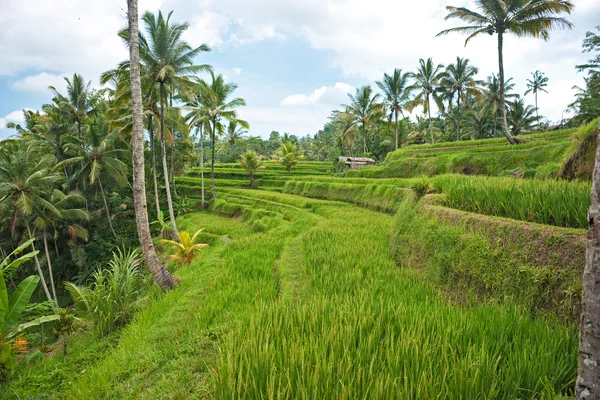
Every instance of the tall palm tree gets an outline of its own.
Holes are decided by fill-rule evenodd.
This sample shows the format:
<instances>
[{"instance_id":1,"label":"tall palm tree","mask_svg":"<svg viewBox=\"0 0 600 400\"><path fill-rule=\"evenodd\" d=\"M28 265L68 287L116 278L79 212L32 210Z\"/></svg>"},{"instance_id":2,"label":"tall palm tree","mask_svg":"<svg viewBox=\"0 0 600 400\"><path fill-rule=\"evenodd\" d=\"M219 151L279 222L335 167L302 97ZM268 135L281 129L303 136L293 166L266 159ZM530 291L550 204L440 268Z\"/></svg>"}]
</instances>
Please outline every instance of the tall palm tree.
<instances>
[{"instance_id":1,"label":"tall palm tree","mask_svg":"<svg viewBox=\"0 0 600 400\"><path fill-rule=\"evenodd\" d=\"M433 98L440 111L444 111L444 107L442 99L440 83L442 78L444 77L443 64L435 64L431 57L426 60L420 58L418 70L414 75L415 83L411 86L411 90L419 90L419 92L409 105L410 110L419 105L423 107L424 114L428 115L429 127L429 131L432 143L434 143L433 126L432 127L430 98Z\"/></svg>"},{"instance_id":2,"label":"tall palm tree","mask_svg":"<svg viewBox=\"0 0 600 400\"><path fill-rule=\"evenodd\" d=\"M58 218L62 214L45 198L55 186L64 181L64 177L55 173L51 168L55 158L51 155L44 155L39 149L29 145L23 141L8 141L0 150L0 206L2 214L10 216L9 224L10 234L14 238L18 226L23 227L29 239L33 239L34 235L31 225L32 216L50 213L54 213ZM34 258L36 268L44 291L48 300L53 301L38 259L37 254ZM36 250L32 241L32 251Z\"/></svg>"},{"instance_id":3,"label":"tall palm tree","mask_svg":"<svg viewBox=\"0 0 600 400\"><path fill-rule=\"evenodd\" d=\"M72 138L70 142L65 145L66 151L71 157L57 164L55 168L72 167L77 168L70 178L73 182L86 181L93 185L97 183L99 186L109 226L114 236L116 237L103 184L103 174L105 179L109 177L116 182L124 186L129 184L127 178L128 168L124 161L128 156L128 151L122 148L118 148L118 143L120 139L118 128L110 131L108 122L102 114L98 114L91 123L85 139Z\"/></svg>"},{"instance_id":4,"label":"tall palm tree","mask_svg":"<svg viewBox=\"0 0 600 400\"><path fill-rule=\"evenodd\" d=\"M483 106L480 111L480 117L485 113L491 113L494 122L493 125L493 136L497 138L497 124L498 112L502 106L501 97L500 81L494 73L492 76L488 77L483 90L483 96L482 98ZM504 82L503 91L505 100L516 96L516 94L511 93L515 85L511 82L513 78L510 78Z\"/></svg>"},{"instance_id":5,"label":"tall palm tree","mask_svg":"<svg viewBox=\"0 0 600 400\"><path fill-rule=\"evenodd\" d=\"M137 0L127 0L128 8L128 32L131 39L129 44L130 58L132 117L133 189L134 203L138 235L147 266L151 273L155 282L164 290L172 289L176 282L174 278L164 267L160 262L154 249L150 231L146 203L143 129L143 111L141 87L139 47L138 14L138 7Z\"/></svg>"},{"instance_id":6,"label":"tall palm tree","mask_svg":"<svg viewBox=\"0 0 600 400\"><path fill-rule=\"evenodd\" d=\"M200 53L210 51L209 47L204 44L198 47L194 48L180 38L189 27L187 23L178 24L170 22L172 10L165 19L160 11L157 16L149 12L144 13L142 18L144 22L147 36L140 34L139 40L141 61L154 81L159 85L160 119L160 133L162 153L162 165L170 219L175 239L178 238L178 234L172 202L166 154L165 109L168 105L167 88L173 96L175 90L184 93L192 91L195 85L190 78L201 72L211 71L211 67L207 65L194 65L194 60Z\"/></svg>"},{"instance_id":7,"label":"tall palm tree","mask_svg":"<svg viewBox=\"0 0 600 400\"><path fill-rule=\"evenodd\" d=\"M559 28L572 28L572 24L564 18L557 16L563 13L570 14L574 7L573 3L567 0L477 0L478 12L462 7L447 6L448 13L445 18L446 20L455 18L465 21L468 25L449 29L441 31L437 36L443 35L454 32L463 33L469 35L465 42L465 47L472 38L481 34L497 35L499 72L500 100L501 105L500 112L504 134L511 144L517 143L510 133L507 125L504 91L503 43L505 34L512 33L519 37L525 37L529 36L548 40L550 31Z\"/></svg>"},{"instance_id":8,"label":"tall palm tree","mask_svg":"<svg viewBox=\"0 0 600 400\"><path fill-rule=\"evenodd\" d=\"M216 199L215 185L214 180L215 152L216 135L221 135L225 129L222 120L232 121L237 120L241 127L248 129L249 125L244 121L238 119L236 108L246 105L245 100L241 98L230 99L231 95L237 89L237 85L233 83L226 83L224 78L221 74L217 75L211 72L211 82L200 81L199 86L199 91L197 94L196 105L201 105L202 109L194 106L188 108L192 110L188 116L192 125L204 119L208 122L211 144L211 192L213 200Z\"/></svg>"},{"instance_id":9,"label":"tall palm tree","mask_svg":"<svg viewBox=\"0 0 600 400\"><path fill-rule=\"evenodd\" d=\"M335 110L330 117L333 129L336 134L336 140L342 149L343 151L343 147L347 147L351 157L353 155L353 150L356 145L358 126L355 122L354 117L348 113Z\"/></svg>"},{"instance_id":10,"label":"tall palm tree","mask_svg":"<svg viewBox=\"0 0 600 400\"><path fill-rule=\"evenodd\" d=\"M65 96L58 92L54 86L49 87L55 96L54 100L64 112L68 120L77 125L77 134L80 138L82 134L82 126L92 111L93 105L95 101L95 95L91 88L91 81L85 82L84 78L78 74L74 74L72 79L65 77L64 79L67 83L67 95Z\"/></svg>"},{"instance_id":11,"label":"tall palm tree","mask_svg":"<svg viewBox=\"0 0 600 400\"><path fill-rule=\"evenodd\" d=\"M467 106L469 96L472 96L478 99L482 98L482 92L479 87L481 86L482 82L474 78L478 72L478 68L474 66L470 65L470 59L457 57L455 64L449 64L446 68L445 73L440 84L447 89L451 99L456 96L457 117L456 124L456 140L460 140L461 112L461 104Z\"/></svg>"},{"instance_id":12,"label":"tall palm tree","mask_svg":"<svg viewBox=\"0 0 600 400\"><path fill-rule=\"evenodd\" d=\"M363 149L364 153L368 153L368 143L367 145L368 136L371 126L378 121L380 121L384 114L384 106L379 102L380 96L379 94L373 92L371 86L363 86L363 87L356 89L355 95L349 94L348 95L350 101L348 105L342 105L345 109L345 113L351 116L355 124L360 128L363 139Z\"/></svg>"},{"instance_id":13,"label":"tall palm tree","mask_svg":"<svg viewBox=\"0 0 600 400\"><path fill-rule=\"evenodd\" d=\"M224 142L222 146L220 147L219 152L222 152L228 145L233 149L237 143L243 140L248 132L242 125L239 120L233 120L229 122L226 131L224 139L223 137Z\"/></svg>"},{"instance_id":14,"label":"tall palm tree","mask_svg":"<svg viewBox=\"0 0 600 400\"><path fill-rule=\"evenodd\" d=\"M395 145L396 151L399 147L399 141L398 118L400 113L404 119L402 109L409 99L408 79L413 75L410 73L405 73L403 74L401 69L396 68L392 75L384 74L383 81L377 81L376 84L382 90L385 104L390 109L390 121L393 115L394 121Z\"/></svg>"},{"instance_id":15,"label":"tall palm tree","mask_svg":"<svg viewBox=\"0 0 600 400\"><path fill-rule=\"evenodd\" d=\"M543 92L548 93L546 89L548 83L548 79L543 72L537 70L532 73L532 79L527 79L527 86L528 90L524 94L525 96L530 93L533 93L535 96L535 103L536 115L539 119L538 106L538 93Z\"/></svg>"}]
</instances>

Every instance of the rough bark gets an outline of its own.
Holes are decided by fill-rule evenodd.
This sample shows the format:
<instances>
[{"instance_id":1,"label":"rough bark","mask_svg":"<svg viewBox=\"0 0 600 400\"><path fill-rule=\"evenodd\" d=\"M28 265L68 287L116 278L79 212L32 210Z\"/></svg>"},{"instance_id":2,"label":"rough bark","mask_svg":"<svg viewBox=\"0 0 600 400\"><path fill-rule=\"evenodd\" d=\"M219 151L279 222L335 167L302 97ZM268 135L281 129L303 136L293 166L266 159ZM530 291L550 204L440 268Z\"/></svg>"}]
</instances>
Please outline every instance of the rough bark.
<instances>
[{"instance_id":1,"label":"rough bark","mask_svg":"<svg viewBox=\"0 0 600 400\"><path fill-rule=\"evenodd\" d=\"M586 263L583 274L583 307L580 328L579 355L578 377L576 383L576 399L600 399L600 283L600 145L596 150L591 193L591 204L588 215L589 224ZM597 139L600 143L600 133Z\"/></svg>"},{"instance_id":2,"label":"rough bark","mask_svg":"<svg viewBox=\"0 0 600 400\"><path fill-rule=\"evenodd\" d=\"M165 99L164 84L162 81L160 84L160 90L161 104L160 111L161 125L160 123L161 135L162 163L166 194L167 198L167 202L170 220L174 237L174 240L179 240L178 232L176 224L172 201L169 178L169 174L167 162L166 157L166 144L164 128L164 121L165 114L164 105Z\"/></svg>"},{"instance_id":3,"label":"rough bark","mask_svg":"<svg viewBox=\"0 0 600 400\"><path fill-rule=\"evenodd\" d=\"M57 309L59 308L56 291L55 289L55 285L53 277L53 272L49 251L47 241L46 230L44 230L43 235L43 240L46 258L48 267L49 277L51 285L52 294L54 298L55 305Z\"/></svg>"},{"instance_id":4,"label":"rough bark","mask_svg":"<svg viewBox=\"0 0 600 400\"><path fill-rule=\"evenodd\" d=\"M130 46L130 64L132 103L132 114L133 170L134 202L138 235L146 263L156 283L164 290L172 289L176 282L174 278L161 264L154 249L150 232L147 209L145 186L144 151L142 120L142 101L139 56L139 48L138 13L137 0L127 0Z\"/></svg>"},{"instance_id":5,"label":"rough bark","mask_svg":"<svg viewBox=\"0 0 600 400\"><path fill-rule=\"evenodd\" d=\"M203 129L201 124L200 127L200 145L201 155L200 160L201 182L201 204L203 208L205 205L205 197L204 176L204 165L203 144Z\"/></svg>"},{"instance_id":6,"label":"rough bark","mask_svg":"<svg viewBox=\"0 0 600 400\"><path fill-rule=\"evenodd\" d=\"M510 144L516 144L517 142L514 138L510 133L508 127L506 116L505 95L504 91L505 89L504 71L503 64L503 35L500 31L498 34L498 50L499 72L499 85L500 107L501 120L502 124L503 132Z\"/></svg>"},{"instance_id":7,"label":"rough bark","mask_svg":"<svg viewBox=\"0 0 600 400\"><path fill-rule=\"evenodd\" d=\"M110 228L112 232L115 237L117 236L115 231L114 230L112 223L111 217L108 205L102 183L100 178L98 178L98 182L100 187L104 205L107 216L108 223Z\"/></svg>"},{"instance_id":8,"label":"rough bark","mask_svg":"<svg viewBox=\"0 0 600 400\"><path fill-rule=\"evenodd\" d=\"M152 164L153 184L156 212L157 216L160 212L160 204L158 190L157 174L156 163L156 154L154 134L152 119L152 116L149 116L149 125L150 147Z\"/></svg>"}]
</instances>

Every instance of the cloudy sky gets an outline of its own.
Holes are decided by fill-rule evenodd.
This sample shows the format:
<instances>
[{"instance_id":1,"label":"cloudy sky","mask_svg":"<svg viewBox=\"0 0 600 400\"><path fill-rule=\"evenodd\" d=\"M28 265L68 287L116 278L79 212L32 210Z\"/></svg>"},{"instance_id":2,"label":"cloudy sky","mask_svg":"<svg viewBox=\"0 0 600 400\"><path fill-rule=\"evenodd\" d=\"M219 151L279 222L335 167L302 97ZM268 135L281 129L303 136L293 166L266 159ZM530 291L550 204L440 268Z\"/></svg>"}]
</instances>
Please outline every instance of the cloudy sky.
<instances>
[{"instance_id":1,"label":"cloudy sky","mask_svg":"<svg viewBox=\"0 0 600 400\"><path fill-rule=\"evenodd\" d=\"M446 64L453 61L456 56L467 57L480 69L480 80L497 71L496 38L487 36L475 39L464 48L464 37L457 35L435 38L436 33L454 25L443 20L446 5L472 6L472 0L427 0L423 1L371 0L140 0L140 11L174 10L173 20L191 24L184 38L192 45L208 44L213 51L199 57L198 63L210 63L221 73L239 85L238 95L246 99L248 106L239 112L251 125L251 134L265 137L273 130L301 135L315 132L322 127L331 111L347 100L347 93L362 85L371 84L396 67L413 71L421 58L433 57L435 62ZM100 74L129 55L115 33L126 24L126 0L2 0L0 25L0 139L12 133L4 127L7 121L21 122L23 109L36 109L50 100L49 85L64 91L64 77L78 72L97 87ZM549 94L542 94L539 99L540 113L556 122L573 97L572 86L583 82L573 66L590 58L580 52L585 33L599 24L600 2L596 0L572 0L577 6L569 19L576 25L574 30L553 32L550 41L509 37L505 42L505 69L508 77L513 77L518 92L524 92L526 80L534 69L544 71L549 79ZM533 96L528 96L527 101L533 104Z\"/></svg>"}]
</instances>

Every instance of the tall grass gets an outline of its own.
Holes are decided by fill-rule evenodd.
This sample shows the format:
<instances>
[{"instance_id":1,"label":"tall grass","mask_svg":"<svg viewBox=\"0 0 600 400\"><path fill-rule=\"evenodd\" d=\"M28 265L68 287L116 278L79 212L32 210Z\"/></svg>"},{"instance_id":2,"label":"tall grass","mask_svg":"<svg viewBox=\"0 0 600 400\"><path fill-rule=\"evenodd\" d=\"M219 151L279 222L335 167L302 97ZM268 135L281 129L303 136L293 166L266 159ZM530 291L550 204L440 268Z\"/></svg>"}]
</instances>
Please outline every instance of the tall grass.
<instances>
[{"instance_id":1,"label":"tall grass","mask_svg":"<svg viewBox=\"0 0 600 400\"><path fill-rule=\"evenodd\" d=\"M459 176L444 176L432 179L435 186L445 194L445 201L448 206L466 211L544 224L575 228L587 228L587 212L590 202L590 182L575 182L548 180L520 180L508 178L467 177Z\"/></svg>"}]
</instances>

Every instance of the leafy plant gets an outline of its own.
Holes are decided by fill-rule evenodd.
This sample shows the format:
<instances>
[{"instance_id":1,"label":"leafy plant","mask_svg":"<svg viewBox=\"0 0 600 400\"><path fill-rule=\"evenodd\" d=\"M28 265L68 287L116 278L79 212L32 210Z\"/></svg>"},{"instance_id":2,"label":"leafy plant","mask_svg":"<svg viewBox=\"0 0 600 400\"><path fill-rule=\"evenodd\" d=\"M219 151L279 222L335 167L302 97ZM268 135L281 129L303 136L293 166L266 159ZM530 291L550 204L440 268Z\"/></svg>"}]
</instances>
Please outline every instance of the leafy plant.
<instances>
[{"instance_id":1,"label":"leafy plant","mask_svg":"<svg viewBox=\"0 0 600 400\"><path fill-rule=\"evenodd\" d=\"M200 253L200 249L203 248L208 247L208 244L200 243L196 243L198 236L204 229L199 229L191 238L189 233L184 231L179 232L179 242L171 240L161 240L161 242L171 244L174 252L175 253L169 257L183 265L189 265Z\"/></svg>"},{"instance_id":2,"label":"leafy plant","mask_svg":"<svg viewBox=\"0 0 600 400\"><path fill-rule=\"evenodd\" d=\"M172 231L172 226L170 221L166 219L166 218L162 210L158 213L156 220L151 222L150 225L159 225L161 230L160 235L160 237L171 237Z\"/></svg>"},{"instance_id":3,"label":"leafy plant","mask_svg":"<svg viewBox=\"0 0 600 400\"><path fill-rule=\"evenodd\" d=\"M92 287L82 287L69 282L64 283L66 288L75 303L76 311L95 326L101 334L106 334L128 322L137 308L137 301L141 297L142 289L139 267L141 260L138 249L127 251L118 248L110 262L108 269L99 269L92 274L93 283Z\"/></svg>"},{"instance_id":4,"label":"leafy plant","mask_svg":"<svg viewBox=\"0 0 600 400\"><path fill-rule=\"evenodd\" d=\"M30 276L24 279L17 287L13 293L9 296L5 281L5 276L16 269L21 263L31 260L38 251L28 253L22 256L18 256L24 249L30 246L33 240L29 240L16 249L0 263L0 377L4 374L4 370L13 370L17 363L13 345L18 336L27 329L41 324L47 322L54 321L59 318L55 315L43 316L27 322L19 324L19 319L29 303L30 299L40 280L39 276ZM11 261L11 256L16 258Z\"/></svg>"}]
</instances>

